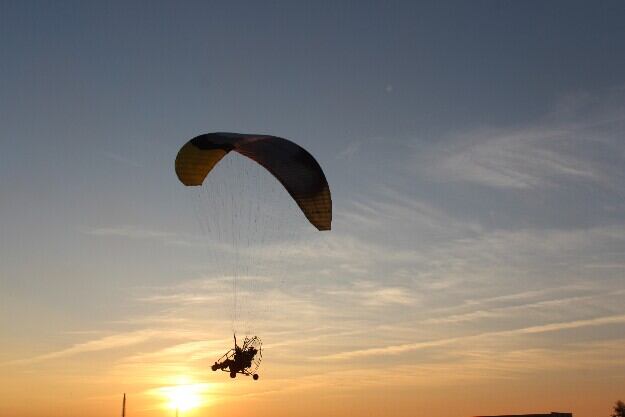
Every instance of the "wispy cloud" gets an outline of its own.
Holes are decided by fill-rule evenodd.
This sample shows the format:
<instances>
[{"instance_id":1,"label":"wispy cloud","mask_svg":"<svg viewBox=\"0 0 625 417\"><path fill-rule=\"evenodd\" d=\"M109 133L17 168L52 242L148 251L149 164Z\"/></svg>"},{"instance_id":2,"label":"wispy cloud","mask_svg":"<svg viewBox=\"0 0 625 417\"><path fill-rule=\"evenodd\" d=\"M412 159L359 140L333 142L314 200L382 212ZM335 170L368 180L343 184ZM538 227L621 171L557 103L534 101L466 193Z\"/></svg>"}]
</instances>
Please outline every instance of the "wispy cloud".
<instances>
[{"instance_id":1,"label":"wispy cloud","mask_svg":"<svg viewBox=\"0 0 625 417\"><path fill-rule=\"evenodd\" d=\"M181 246L197 246L206 245L206 242L197 237L189 236L183 236L179 234L165 231L140 228L136 226L124 225L125 226L106 227L94 228L85 232L92 236L108 237L113 237L137 240L155 240L167 244Z\"/></svg>"},{"instance_id":2,"label":"wispy cloud","mask_svg":"<svg viewBox=\"0 0 625 417\"><path fill-rule=\"evenodd\" d=\"M348 351L319 357L319 359L330 360L344 360L362 357L388 354L393 355L411 351L441 346L458 343L474 339L507 336L531 334L553 332L584 327L601 326L611 324L618 324L625 323L625 315L616 315L583 320L545 324L516 329L481 333L481 334L449 338L413 343L397 345L392 345L376 348Z\"/></svg>"},{"instance_id":3,"label":"wispy cloud","mask_svg":"<svg viewBox=\"0 0 625 417\"><path fill-rule=\"evenodd\" d=\"M464 132L432 149L415 156L416 160L415 166L429 177L442 180L474 183L496 188L525 189L556 186L565 180L576 181L585 181L605 185L613 185L616 166L611 165L610 152L623 152L622 144L619 139L609 132L612 126L625 122L625 114L621 114L616 117L594 119L573 123L566 121L551 120L532 126L510 130L485 128L470 132ZM590 152L579 152L586 149Z\"/></svg>"},{"instance_id":4,"label":"wispy cloud","mask_svg":"<svg viewBox=\"0 0 625 417\"><path fill-rule=\"evenodd\" d=\"M28 364L67 357L85 353L97 352L102 351L127 347L144 343L154 339L175 339L189 337L188 333L181 331L143 330L121 333L102 337L92 340L75 344L68 348L24 359L16 360L4 364L7 365L17 365Z\"/></svg>"},{"instance_id":5,"label":"wispy cloud","mask_svg":"<svg viewBox=\"0 0 625 417\"><path fill-rule=\"evenodd\" d=\"M486 318L492 318L501 317L508 313L522 311L526 311L533 308L538 308L548 306L559 306L581 300L587 299L589 297L570 297L570 298L547 300L528 304L503 307L485 310L479 310L461 314L457 314L444 317L427 319L423 323L431 324L458 323L485 319Z\"/></svg>"},{"instance_id":6,"label":"wispy cloud","mask_svg":"<svg viewBox=\"0 0 625 417\"><path fill-rule=\"evenodd\" d=\"M134 239L161 239L173 237L176 234L161 231L142 229L132 226L122 226L118 227L95 228L89 231L89 234L97 236L107 236L124 237Z\"/></svg>"},{"instance_id":7,"label":"wispy cloud","mask_svg":"<svg viewBox=\"0 0 625 417\"><path fill-rule=\"evenodd\" d=\"M130 157L122 155L118 153L107 151L101 151L100 153L105 157L121 164L135 168L143 168L143 165L136 160Z\"/></svg>"},{"instance_id":8,"label":"wispy cloud","mask_svg":"<svg viewBox=\"0 0 625 417\"><path fill-rule=\"evenodd\" d=\"M330 288L322 291L328 295L341 297L363 305L363 306L376 307L393 304L406 305L412 304L416 301L411 291L405 288L389 286L385 286L379 283L368 281L357 281L348 287L338 288Z\"/></svg>"},{"instance_id":9,"label":"wispy cloud","mask_svg":"<svg viewBox=\"0 0 625 417\"><path fill-rule=\"evenodd\" d=\"M589 180L599 180L601 176L597 169L587 162L573 155L568 155L548 148L549 142L564 137L572 132L561 129L546 129L519 132L515 133L480 131L470 134L475 136L460 136L455 146L442 152L434 169L438 178L446 178L450 180L472 182L488 186L506 188L530 188L553 185L553 178L559 176L571 176Z\"/></svg>"}]
</instances>

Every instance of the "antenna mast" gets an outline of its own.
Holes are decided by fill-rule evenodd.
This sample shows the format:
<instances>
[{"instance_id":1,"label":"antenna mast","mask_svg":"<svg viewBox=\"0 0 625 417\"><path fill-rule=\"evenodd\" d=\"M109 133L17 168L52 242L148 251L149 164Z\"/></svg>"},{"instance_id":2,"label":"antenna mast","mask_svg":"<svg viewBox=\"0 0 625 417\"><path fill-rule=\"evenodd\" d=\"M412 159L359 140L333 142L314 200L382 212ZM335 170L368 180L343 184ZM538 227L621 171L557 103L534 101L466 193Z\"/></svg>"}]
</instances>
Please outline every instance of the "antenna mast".
<instances>
[{"instance_id":1,"label":"antenna mast","mask_svg":"<svg viewBox=\"0 0 625 417\"><path fill-rule=\"evenodd\" d=\"M124 392L123 399L122 408L122 412L121 416L124 417L125 417L126 400L126 395Z\"/></svg>"}]
</instances>

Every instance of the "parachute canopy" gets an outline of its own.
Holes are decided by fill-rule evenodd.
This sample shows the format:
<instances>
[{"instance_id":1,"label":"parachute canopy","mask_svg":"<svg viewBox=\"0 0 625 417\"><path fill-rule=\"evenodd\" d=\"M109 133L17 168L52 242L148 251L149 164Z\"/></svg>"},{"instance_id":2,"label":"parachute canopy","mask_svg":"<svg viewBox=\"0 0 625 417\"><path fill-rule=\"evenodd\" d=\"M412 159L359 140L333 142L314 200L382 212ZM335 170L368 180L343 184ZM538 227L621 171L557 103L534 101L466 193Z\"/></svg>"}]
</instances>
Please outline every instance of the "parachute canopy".
<instances>
[{"instance_id":1,"label":"parachute canopy","mask_svg":"<svg viewBox=\"0 0 625 417\"><path fill-rule=\"evenodd\" d=\"M218 132L197 136L185 144L178 152L175 163L176 174L182 183L188 186L199 186L217 163L230 151L234 151L249 158L264 167L280 182L295 201L310 222L319 230L331 230L332 207L330 190L323 171L313 156L300 146L284 138L264 135Z\"/></svg>"}]
</instances>

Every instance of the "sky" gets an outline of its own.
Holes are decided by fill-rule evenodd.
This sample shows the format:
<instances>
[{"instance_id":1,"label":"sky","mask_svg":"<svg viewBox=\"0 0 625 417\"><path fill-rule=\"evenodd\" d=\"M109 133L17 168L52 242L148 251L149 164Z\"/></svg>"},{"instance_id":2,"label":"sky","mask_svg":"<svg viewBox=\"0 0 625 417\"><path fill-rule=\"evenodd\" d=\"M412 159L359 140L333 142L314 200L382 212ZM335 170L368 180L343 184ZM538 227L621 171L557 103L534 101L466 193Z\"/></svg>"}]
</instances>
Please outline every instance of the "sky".
<instances>
[{"instance_id":1,"label":"sky","mask_svg":"<svg viewBox=\"0 0 625 417\"><path fill-rule=\"evenodd\" d=\"M119 416L123 392L128 395L127 416L172 416L177 403L183 416L459 416L565 411L580 417L608 416L616 399L625 399L625 76L625 3L617 1L327 2L164 2L0 1L0 414L18 417ZM313 154L324 170L332 191L333 221L331 232L316 232L269 174L245 161L230 156L219 165L205 190L184 188L173 171L177 150L194 135L216 131L272 134L291 139ZM258 334L265 342L259 382L210 371L210 365L232 345L232 330ZM254 214L255 228L232 248L231 212L240 208ZM233 275L237 276L237 308L233 303Z\"/></svg>"}]
</instances>

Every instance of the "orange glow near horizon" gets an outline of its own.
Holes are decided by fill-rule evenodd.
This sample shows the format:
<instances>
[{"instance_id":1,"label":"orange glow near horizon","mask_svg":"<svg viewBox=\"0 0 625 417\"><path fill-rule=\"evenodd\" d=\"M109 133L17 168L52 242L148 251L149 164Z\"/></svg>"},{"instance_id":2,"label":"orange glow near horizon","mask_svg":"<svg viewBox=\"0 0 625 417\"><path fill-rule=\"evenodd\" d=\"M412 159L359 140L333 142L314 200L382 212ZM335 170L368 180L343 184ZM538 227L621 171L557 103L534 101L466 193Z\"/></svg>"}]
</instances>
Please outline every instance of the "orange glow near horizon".
<instances>
[{"instance_id":1,"label":"orange glow near horizon","mask_svg":"<svg viewBox=\"0 0 625 417\"><path fill-rule=\"evenodd\" d=\"M154 393L163 399L163 407L172 410L178 409L180 411L188 411L208 404L208 399L205 394L208 388L207 383L191 383L187 377L180 377L177 384L156 389Z\"/></svg>"}]
</instances>

